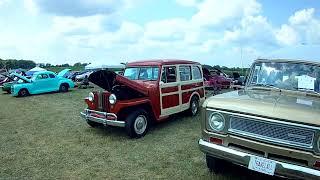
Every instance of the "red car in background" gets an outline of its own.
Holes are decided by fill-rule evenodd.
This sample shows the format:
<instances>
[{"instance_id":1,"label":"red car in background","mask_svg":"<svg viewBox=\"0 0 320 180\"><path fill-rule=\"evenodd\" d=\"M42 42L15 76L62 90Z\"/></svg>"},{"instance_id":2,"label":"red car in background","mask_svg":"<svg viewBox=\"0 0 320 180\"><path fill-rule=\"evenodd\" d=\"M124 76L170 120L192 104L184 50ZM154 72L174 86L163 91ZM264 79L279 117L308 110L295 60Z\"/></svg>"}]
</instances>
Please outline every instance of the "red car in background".
<instances>
[{"instance_id":1,"label":"red car in background","mask_svg":"<svg viewBox=\"0 0 320 180\"><path fill-rule=\"evenodd\" d=\"M232 79L228 78L227 75L220 70L216 69L210 70L206 68L203 68L203 73L205 84L205 88L209 90L213 90L216 92L218 92L222 90L223 89L229 89L232 83Z\"/></svg>"}]
</instances>

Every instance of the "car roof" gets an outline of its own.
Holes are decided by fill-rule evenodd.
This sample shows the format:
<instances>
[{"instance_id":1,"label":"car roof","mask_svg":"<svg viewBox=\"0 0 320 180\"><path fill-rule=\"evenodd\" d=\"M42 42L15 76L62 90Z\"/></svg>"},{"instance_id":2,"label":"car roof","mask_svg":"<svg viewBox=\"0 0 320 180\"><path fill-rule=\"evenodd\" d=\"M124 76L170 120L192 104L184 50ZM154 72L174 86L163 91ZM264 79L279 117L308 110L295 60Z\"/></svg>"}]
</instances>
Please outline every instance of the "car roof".
<instances>
[{"instance_id":1,"label":"car roof","mask_svg":"<svg viewBox=\"0 0 320 180\"><path fill-rule=\"evenodd\" d=\"M149 60L142 60L130 62L126 65L129 66L154 66L167 65L184 64L195 64L200 65L200 63L193 61L188 60L170 59L153 59Z\"/></svg>"}]
</instances>

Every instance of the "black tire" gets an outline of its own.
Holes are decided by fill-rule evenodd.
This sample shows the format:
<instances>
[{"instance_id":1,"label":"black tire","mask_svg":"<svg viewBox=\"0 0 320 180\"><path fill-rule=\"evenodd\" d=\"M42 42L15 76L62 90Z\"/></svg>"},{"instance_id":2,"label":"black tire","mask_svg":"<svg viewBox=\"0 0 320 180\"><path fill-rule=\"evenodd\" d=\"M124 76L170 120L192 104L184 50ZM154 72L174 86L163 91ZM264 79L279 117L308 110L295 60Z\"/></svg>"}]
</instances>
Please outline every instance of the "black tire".
<instances>
[{"instance_id":1,"label":"black tire","mask_svg":"<svg viewBox=\"0 0 320 180\"><path fill-rule=\"evenodd\" d=\"M127 117L125 123L125 128L128 135L129 136L132 138L140 138L144 136L147 132L150 124L149 119L147 112L143 109L138 109L136 110L131 112Z\"/></svg>"},{"instance_id":2,"label":"black tire","mask_svg":"<svg viewBox=\"0 0 320 180\"><path fill-rule=\"evenodd\" d=\"M197 115L197 114L199 111L199 98L197 96L193 96L190 102L190 105L189 110L188 110L190 115L193 116Z\"/></svg>"},{"instance_id":3,"label":"black tire","mask_svg":"<svg viewBox=\"0 0 320 180\"><path fill-rule=\"evenodd\" d=\"M21 97L25 97L29 95L29 91L26 89L22 89L18 92L18 96Z\"/></svg>"},{"instance_id":4,"label":"black tire","mask_svg":"<svg viewBox=\"0 0 320 180\"><path fill-rule=\"evenodd\" d=\"M206 163L208 168L210 172L212 172L216 174L220 174L223 173L225 168L228 168L224 166L228 165L226 164L228 163L224 160L212 157L208 155L206 155Z\"/></svg>"},{"instance_id":5,"label":"black tire","mask_svg":"<svg viewBox=\"0 0 320 180\"><path fill-rule=\"evenodd\" d=\"M92 127L95 128L101 126L103 126L99 123L93 122L94 121L87 120L87 124Z\"/></svg>"},{"instance_id":6,"label":"black tire","mask_svg":"<svg viewBox=\"0 0 320 180\"><path fill-rule=\"evenodd\" d=\"M5 91L9 94L11 94L11 90L9 90Z\"/></svg>"},{"instance_id":7,"label":"black tire","mask_svg":"<svg viewBox=\"0 0 320 180\"><path fill-rule=\"evenodd\" d=\"M69 86L66 84L61 84L59 90L61 92L68 92Z\"/></svg>"}]
</instances>

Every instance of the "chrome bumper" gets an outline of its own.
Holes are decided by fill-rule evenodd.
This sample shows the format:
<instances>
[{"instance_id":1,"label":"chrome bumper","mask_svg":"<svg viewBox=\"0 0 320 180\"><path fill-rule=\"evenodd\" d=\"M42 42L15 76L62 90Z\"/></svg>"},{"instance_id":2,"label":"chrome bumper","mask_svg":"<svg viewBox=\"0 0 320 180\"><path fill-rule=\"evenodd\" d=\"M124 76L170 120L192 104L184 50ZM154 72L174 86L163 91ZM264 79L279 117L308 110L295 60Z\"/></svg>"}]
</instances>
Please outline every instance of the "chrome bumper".
<instances>
[{"instance_id":1,"label":"chrome bumper","mask_svg":"<svg viewBox=\"0 0 320 180\"><path fill-rule=\"evenodd\" d=\"M123 121L118 121L116 115L112 113L109 113L97 111L86 109L82 112L80 113L82 118L87 121L91 121L102 124L105 126L109 125L110 126L125 127L125 122ZM101 118L89 115L92 113L95 113L101 115L102 115L106 118ZM115 118L115 120L108 120L107 117L110 116L111 116Z\"/></svg>"},{"instance_id":2,"label":"chrome bumper","mask_svg":"<svg viewBox=\"0 0 320 180\"><path fill-rule=\"evenodd\" d=\"M199 143L200 150L210 156L226 160L239 165L243 166L248 167L250 159L253 155L226 147L223 146L210 143L201 139L200 138ZM277 165L276 164L275 174L281 176L290 177L288 178L315 179L319 179L320 177L320 171L305 167L277 161L275 161Z\"/></svg>"}]
</instances>

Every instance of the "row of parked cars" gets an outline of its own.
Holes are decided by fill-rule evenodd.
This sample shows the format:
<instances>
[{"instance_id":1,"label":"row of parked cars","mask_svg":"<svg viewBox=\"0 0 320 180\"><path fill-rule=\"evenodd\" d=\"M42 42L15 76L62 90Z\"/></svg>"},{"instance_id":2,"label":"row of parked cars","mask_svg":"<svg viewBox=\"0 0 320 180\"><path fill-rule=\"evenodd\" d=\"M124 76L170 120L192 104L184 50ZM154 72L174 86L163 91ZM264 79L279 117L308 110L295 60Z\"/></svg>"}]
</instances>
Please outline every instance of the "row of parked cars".
<instances>
[{"instance_id":1,"label":"row of parked cars","mask_svg":"<svg viewBox=\"0 0 320 180\"><path fill-rule=\"evenodd\" d=\"M23 73L19 73L19 74L15 72L10 74L1 74L6 77L1 82L2 90L7 92L13 96L20 97L24 97L30 95L45 93L54 92L67 92L69 89L74 87L74 82L64 76L71 70L69 69L65 69L57 74L53 72L49 71L42 71L36 72L31 76L27 76Z\"/></svg>"},{"instance_id":2,"label":"row of parked cars","mask_svg":"<svg viewBox=\"0 0 320 180\"><path fill-rule=\"evenodd\" d=\"M205 92L204 72L200 64L196 62L181 60L157 60L133 62L127 64L123 76L109 71L98 71L91 74L88 80L105 90L90 92L85 101L88 107L80 114L91 127L106 126L115 126L124 128L130 137L143 137L147 132L151 123L166 120L169 116L186 110L194 117L200 109L201 113L201 130L202 136L199 141L200 150L205 154L208 169L217 173L228 171L226 164L231 163L246 167L251 170L265 174L304 179L320 179L320 173L320 86L320 62L306 61L300 59L292 60L283 57L270 59L259 59L254 62L247 77L245 87L239 90L217 95L206 99Z\"/></svg>"}]
</instances>

